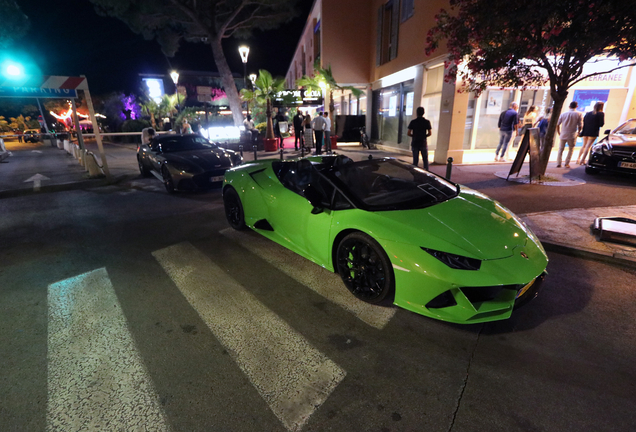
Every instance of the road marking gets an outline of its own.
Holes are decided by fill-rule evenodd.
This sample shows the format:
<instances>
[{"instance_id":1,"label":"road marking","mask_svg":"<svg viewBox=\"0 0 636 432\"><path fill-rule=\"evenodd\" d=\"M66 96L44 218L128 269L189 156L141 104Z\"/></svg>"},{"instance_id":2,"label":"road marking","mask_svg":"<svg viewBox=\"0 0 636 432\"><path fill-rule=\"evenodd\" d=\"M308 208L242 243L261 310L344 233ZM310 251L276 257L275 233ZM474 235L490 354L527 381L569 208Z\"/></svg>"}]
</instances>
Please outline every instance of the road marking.
<instances>
[{"instance_id":1,"label":"road marking","mask_svg":"<svg viewBox=\"0 0 636 432\"><path fill-rule=\"evenodd\" d=\"M41 186L41 181L45 180L49 180L51 179L47 177L38 173L38 174L35 175L24 181L25 182L33 182L33 190L35 191L39 191Z\"/></svg>"},{"instance_id":2,"label":"road marking","mask_svg":"<svg viewBox=\"0 0 636 432\"><path fill-rule=\"evenodd\" d=\"M95 430L146 431L169 431L168 422L161 408L149 376L128 329L126 320L106 270L102 268L48 286L48 380L47 431Z\"/></svg>"},{"instance_id":3,"label":"road marking","mask_svg":"<svg viewBox=\"0 0 636 432\"><path fill-rule=\"evenodd\" d=\"M181 243L152 253L202 319L229 352L277 417L289 431L299 431L311 415L326 399L345 376L346 372L314 347L284 321L255 298L206 256L189 243Z\"/></svg>"},{"instance_id":4,"label":"road marking","mask_svg":"<svg viewBox=\"0 0 636 432\"><path fill-rule=\"evenodd\" d=\"M303 258L286 248L260 235L255 236L240 232L231 228L227 228L219 232L224 236L236 242L300 283L308 287L318 294L348 311L367 324L379 329L383 329L397 311L395 307L385 307L369 304L355 298L344 285L340 276L325 269Z\"/></svg>"}]
</instances>

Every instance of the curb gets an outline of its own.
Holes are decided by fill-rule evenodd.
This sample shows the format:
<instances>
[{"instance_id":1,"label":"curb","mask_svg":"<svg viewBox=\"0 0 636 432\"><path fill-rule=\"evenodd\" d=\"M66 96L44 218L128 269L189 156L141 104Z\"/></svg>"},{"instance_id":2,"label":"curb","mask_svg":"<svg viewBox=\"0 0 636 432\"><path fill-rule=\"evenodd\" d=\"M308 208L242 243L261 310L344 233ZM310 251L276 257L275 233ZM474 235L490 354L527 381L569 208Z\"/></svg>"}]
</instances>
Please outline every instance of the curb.
<instances>
[{"instance_id":1,"label":"curb","mask_svg":"<svg viewBox=\"0 0 636 432\"><path fill-rule=\"evenodd\" d=\"M553 242L548 240L544 240L540 239L541 243L546 251L550 251L567 255L621 266L636 269L636 257L632 257L624 254L600 251L581 247L577 247L557 242Z\"/></svg>"},{"instance_id":2,"label":"curb","mask_svg":"<svg viewBox=\"0 0 636 432\"><path fill-rule=\"evenodd\" d=\"M65 183L41 186L38 191L34 191L33 187L10 190L0 191L0 199L9 198L13 198L28 195L63 191L89 189L94 188L118 184L130 177L125 175L116 177L110 184L104 176L96 179L88 179L75 182L69 182Z\"/></svg>"}]
</instances>

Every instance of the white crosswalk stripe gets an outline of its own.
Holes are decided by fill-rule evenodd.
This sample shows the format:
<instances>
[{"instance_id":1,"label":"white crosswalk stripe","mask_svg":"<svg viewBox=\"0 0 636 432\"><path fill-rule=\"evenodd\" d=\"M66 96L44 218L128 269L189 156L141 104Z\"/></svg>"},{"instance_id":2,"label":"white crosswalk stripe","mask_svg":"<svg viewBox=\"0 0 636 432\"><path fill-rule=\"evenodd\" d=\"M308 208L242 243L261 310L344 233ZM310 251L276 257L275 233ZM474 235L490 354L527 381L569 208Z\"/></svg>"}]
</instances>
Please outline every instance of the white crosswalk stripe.
<instances>
[{"instance_id":1,"label":"white crosswalk stripe","mask_svg":"<svg viewBox=\"0 0 636 432\"><path fill-rule=\"evenodd\" d=\"M105 268L93 271L48 286L48 380L47 431L109 430L114 431L170 431L169 426L141 357L136 348L120 305Z\"/></svg>"},{"instance_id":2,"label":"white crosswalk stripe","mask_svg":"<svg viewBox=\"0 0 636 432\"><path fill-rule=\"evenodd\" d=\"M354 314L357 318L374 327L380 329L384 328L396 312L396 308L372 305L356 299L346 288L339 276L303 258L286 248L277 244L262 236L255 236L240 232L230 228L219 231L224 236L234 241L277 268L281 271L314 291L325 298Z\"/></svg>"},{"instance_id":3,"label":"white crosswalk stripe","mask_svg":"<svg viewBox=\"0 0 636 432\"><path fill-rule=\"evenodd\" d=\"M260 302L206 256L188 243L183 243L153 252L154 256L221 343L226 348L277 417L289 431L299 431L310 416L328 397L345 376L346 372L314 347L284 321Z\"/></svg>"}]
</instances>

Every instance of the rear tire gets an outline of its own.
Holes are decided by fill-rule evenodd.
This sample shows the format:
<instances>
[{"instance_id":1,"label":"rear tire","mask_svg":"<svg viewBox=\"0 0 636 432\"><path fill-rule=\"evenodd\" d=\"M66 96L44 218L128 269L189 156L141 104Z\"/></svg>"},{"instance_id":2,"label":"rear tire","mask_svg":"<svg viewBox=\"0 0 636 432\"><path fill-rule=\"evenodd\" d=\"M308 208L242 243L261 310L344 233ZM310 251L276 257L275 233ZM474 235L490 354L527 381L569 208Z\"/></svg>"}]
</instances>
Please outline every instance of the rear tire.
<instances>
[{"instance_id":1,"label":"rear tire","mask_svg":"<svg viewBox=\"0 0 636 432\"><path fill-rule=\"evenodd\" d=\"M236 230L244 230L246 227L244 213L241 201L239 195L233 187L227 187L223 193L223 198L226 217L230 226Z\"/></svg>"}]
</instances>

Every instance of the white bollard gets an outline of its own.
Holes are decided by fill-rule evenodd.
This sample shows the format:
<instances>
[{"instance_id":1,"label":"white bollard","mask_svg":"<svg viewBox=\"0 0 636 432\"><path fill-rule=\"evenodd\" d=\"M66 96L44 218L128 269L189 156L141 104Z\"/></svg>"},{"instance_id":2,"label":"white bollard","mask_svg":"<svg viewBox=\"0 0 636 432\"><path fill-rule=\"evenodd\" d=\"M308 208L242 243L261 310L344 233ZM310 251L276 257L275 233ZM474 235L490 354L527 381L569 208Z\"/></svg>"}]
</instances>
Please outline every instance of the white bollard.
<instances>
[{"instance_id":1,"label":"white bollard","mask_svg":"<svg viewBox=\"0 0 636 432\"><path fill-rule=\"evenodd\" d=\"M96 160L94 154L88 151L86 158L86 163L89 174L89 178L96 178L104 176L102 169L98 165Z\"/></svg>"},{"instance_id":2,"label":"white bollard","mask_svg":"<svg viewBox=\"0 0 636 432\"><path fill-rule=\"evenodd\" d=\"M57 147L58 149L62 149L63 148L63 144L62 140L59 140L58 138L57 143Z\"/></svg>"},{"instance_id":3,"label":"white bollard","mask_svg":"<svg viewBox=\"0 0 636 432\"><path fill-rule=\"evenodd\" d=\"M62 145L58 148L62 149L66 149L68 147L69 141L70 140L63 140Z\"/></svg>"},{"instance_id":4,"label":"white bollard","mask_svg":"<svg viewBox=\"0 0 636 432\"><path fill-rule=\"evenodd\" d=\"M69 141L65 140L64 143L64 150L68 153L70 154L71 152L71 143Z\"/></svg>"}]
</instances>

